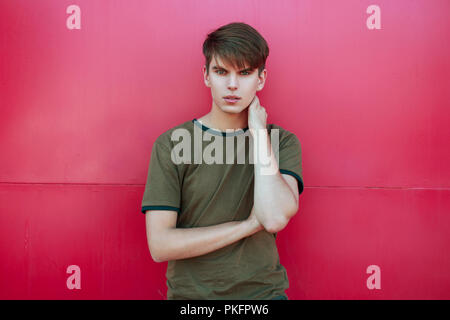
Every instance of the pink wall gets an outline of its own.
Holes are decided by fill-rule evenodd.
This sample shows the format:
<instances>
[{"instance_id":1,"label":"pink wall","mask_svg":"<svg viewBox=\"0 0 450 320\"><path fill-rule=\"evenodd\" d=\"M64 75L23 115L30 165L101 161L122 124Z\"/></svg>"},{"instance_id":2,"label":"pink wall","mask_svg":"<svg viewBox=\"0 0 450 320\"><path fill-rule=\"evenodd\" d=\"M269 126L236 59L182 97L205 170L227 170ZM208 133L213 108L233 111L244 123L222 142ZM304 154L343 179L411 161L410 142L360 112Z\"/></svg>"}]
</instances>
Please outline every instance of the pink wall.
<instances>
[{"instance_id":1,"label":"pink wall","mask_svg":"<svg viewBox=\"0 0 450 320\"><path fill-rule=\"evenodd\" d=\"M159 134L180 123L210 111L211 93L203 84L201 46L207 33L228 22L243 21L255 27L267 39L271 51L267 62L268 80L259 98L268 111L270 123L276 123L297 134L302 145L305 189L301 196L299 212L277 238L281 262L286 267L290 281L289 299L450 299L450 147L450 18L449 0L304 1L191 1L98 1L76 0L81 10L81 29L67 29L67 8L73 1L39 1L13 0L0 2L0 299L164 299L166 294L165 273L166 263L153 263L146 244L145 217L140 210L152 144ZM368 30L366 9L374 3L381 8L381 29ZM81 267L81 289L68 290L66 283L68 265ZM368 289L366 268L376 264L381 270L381 289Z\"/></svg>"}]
</instances>

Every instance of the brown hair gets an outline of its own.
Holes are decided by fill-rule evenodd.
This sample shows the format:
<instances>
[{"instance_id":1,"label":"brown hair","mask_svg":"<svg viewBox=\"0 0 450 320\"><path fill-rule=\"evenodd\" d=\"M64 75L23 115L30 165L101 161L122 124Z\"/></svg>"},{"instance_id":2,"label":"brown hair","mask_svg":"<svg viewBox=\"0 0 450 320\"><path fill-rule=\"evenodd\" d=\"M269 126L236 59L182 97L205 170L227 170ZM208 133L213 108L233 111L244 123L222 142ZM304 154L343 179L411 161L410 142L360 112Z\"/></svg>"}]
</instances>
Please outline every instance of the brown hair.
<instances>
[{"instance_id":1,"label":"brown hair","mask_svg":"<svg viewBox=\"0 0 450 320\"><path fill-rule=\"evenodd\" d=\"M243 69L247 62L252 69L258 68L258 77L264 69L266 61L269 54L269 49L266 40L254 28L247 24L240 22L234 22L220 27L216 30L208 34L203 44L203 51L206 61L207 74L209 74L209 68L211 60L214 56L218 56L228 64L232 65L237 69Z\"/></svg>"}]
</instances>

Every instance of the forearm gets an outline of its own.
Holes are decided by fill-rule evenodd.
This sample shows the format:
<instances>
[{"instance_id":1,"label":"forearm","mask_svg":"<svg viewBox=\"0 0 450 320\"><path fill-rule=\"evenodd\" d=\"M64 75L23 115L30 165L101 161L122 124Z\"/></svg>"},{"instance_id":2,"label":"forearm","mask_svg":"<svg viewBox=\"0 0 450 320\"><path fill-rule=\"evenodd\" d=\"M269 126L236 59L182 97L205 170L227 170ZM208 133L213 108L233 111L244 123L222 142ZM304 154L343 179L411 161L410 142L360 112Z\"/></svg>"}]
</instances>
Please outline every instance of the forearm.
<instances>
[{"instance_id":1,"label":"forearm","mask_svg":"<svg viewBox=\"0 0 450 320\"><path fill-rule=\"evenodd\" d=\"M254 168L254 205L258 219L269 232L274 232L280 225L284 226L296 209L296 199L291 189L279 171L278 163L272 148L268 134L266 130L256 130L257 137L254 149L254 157L255 161Z\"/></svg>"},{"instance_id":2,"label":"forearm","mask_svg":"<svg viewBox=\"0 0 450 320\"><path fill-rule=\"evenodd\" d=\"M191 228L176 228L170 229L159 239L158 248L158 262L183 259L199 256L212 252L229 245L245 237L247 237L257 232L258 228L255 224L247 220L241 221L233 221L212 226Z\"/></svg>"}]
</instances>

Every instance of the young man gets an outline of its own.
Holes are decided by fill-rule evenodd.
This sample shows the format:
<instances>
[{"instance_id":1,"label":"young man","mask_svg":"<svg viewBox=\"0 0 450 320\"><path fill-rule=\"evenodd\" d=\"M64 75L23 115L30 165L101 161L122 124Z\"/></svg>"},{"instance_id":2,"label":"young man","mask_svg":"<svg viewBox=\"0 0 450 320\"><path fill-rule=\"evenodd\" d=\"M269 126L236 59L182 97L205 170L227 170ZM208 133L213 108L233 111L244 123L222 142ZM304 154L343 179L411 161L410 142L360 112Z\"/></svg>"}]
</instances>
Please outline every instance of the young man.
<instances>
[{"instance_id":1,"label":"young man","mask_svg":"<svg viewBox=\"0 0 450 320\"><path fill-rule=\"evenodd\" d=\"M298 210L298 199L303 190L300 142L294 134L277 125L266 123L267 114L255 93L263 89L267 74L265 64L269 51L266 41L255 29L245 23L230 23L209 34L203 45L206 63L203 69L205 85L211 89L212 99L212 110L198 119L189 120L161 134L153 144L147 180L142 202L142 212L146 214L146 225L148 244L152 258L157 262L168 261L167 273L167 299L288 299L285 291L289 286L286 269L280 264L275 238L278 231L282 230ZM265 156L271 160L269 167L275 171L266 170L268 162L260 161ZM179 153L181 144L186 147Z\"/></svg>"}]
</instances>

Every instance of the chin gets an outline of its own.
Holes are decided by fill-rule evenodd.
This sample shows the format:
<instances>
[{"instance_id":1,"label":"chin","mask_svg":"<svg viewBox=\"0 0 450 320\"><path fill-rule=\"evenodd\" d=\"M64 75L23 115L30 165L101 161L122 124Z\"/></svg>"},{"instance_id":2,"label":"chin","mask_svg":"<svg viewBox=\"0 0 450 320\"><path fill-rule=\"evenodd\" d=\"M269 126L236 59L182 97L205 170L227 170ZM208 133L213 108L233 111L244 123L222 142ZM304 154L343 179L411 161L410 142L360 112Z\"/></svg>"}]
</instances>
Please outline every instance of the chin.
<instances>
[{"instance_id":1,"label":"chin","mask_svg":"<svg viewBox=\"0 0 450 320\"><path fill-rule=\"evenodd\" d=\"M223 112L230 113L239 113L246 109L240 106L230 106L226 105L220 108Z\"/></svg>"}]
</instances>

